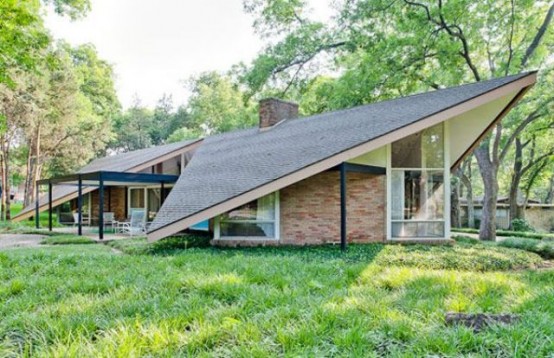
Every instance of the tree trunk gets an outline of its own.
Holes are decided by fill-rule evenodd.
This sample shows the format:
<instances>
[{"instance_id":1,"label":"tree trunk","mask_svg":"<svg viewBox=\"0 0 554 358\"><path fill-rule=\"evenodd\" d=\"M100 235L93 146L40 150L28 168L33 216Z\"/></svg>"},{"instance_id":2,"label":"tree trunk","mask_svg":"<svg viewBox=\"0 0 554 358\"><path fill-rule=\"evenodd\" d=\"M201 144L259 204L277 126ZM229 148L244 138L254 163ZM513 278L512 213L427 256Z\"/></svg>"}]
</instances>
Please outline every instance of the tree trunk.
<instances>
[{"instance_id":1,"label":"tree trunk","mask_svg":"<svg viewBox=\"0 0 554 358\"><path fill-rule=\"evenodd\" d=\"M554 175L552 175L550 179L549 188L546 195L544 203L547 204L552 204L554 200Z\"/></svg>"},{"instance_id":2,"label":"tree trunk","mask_svg":"<svg viewBox=\"0 0 554 358\"><path fill-rule=\"evenodd\" d=\"M497 174L498 170L498 165L493 162L490 157L488 141L486 139L483 144L474 151L480 169L480 173L484 184L484 193L482 213L479 236L480 240L487 240L496 241L496 209L498 190Z\"/></svg>"},{"instance_id":3,"label":"tree trunk","mask_svg":"<svg viewBox=\"0 0 554 358\"><path fill-rule=\"evenodd\" d=\"M451 196L451 227L461 227L460 216L460 207L459 196L460 180L458 177L454 177L457 181L452 185Z\"/></svg>"},{"instance_id":4,"label":"tree trunk","mask_svg":"<svg viewBox=\"0 0 554 358\"><path fill-rule=\"evenodd\" d=\"M518 200L519 188L523 172L522 171L522 164L523 146L519 137L517 137L515 141L515 156L513 168L513 173L511 178L509 194L509 228L512 229L512 224L511 224L514 219L519 218Z\"/></svg>"},{"instance_id":5,"label":"tree trunk","mask_svg":"<svg viewBox=\"0 0 554 358\"><path fill-rule=\"evenodd\" d=\"M29 146L29 151L27 157L27 165L25 178L24 189L24 207L26 207L33 202L33 191L34 193L32 182L30 179L32 175L34 163L33 162L33 153L32 146Z\"/></svg>"},{"instance_id":6,"label":"tree trunk","mask_svg":"<svg viewBox=\"0 0 554 358\"><path fill-rule=\"evenodd\" d=\"M471 181L472 174L471 161L471 157L469 157L464 164L465 170L460 170L460 177L461 181L466 189L465 196L467 204L467 212L468 228L475 228L475 214L473 198L472 182Z\"/></svg>"},{"instance_id":7,"label":"tree trunk","mask_svg":"<svg viewBox=\"0 0 554 358\"><path fill-rule=\"evenodd\" d=\"M9 144L4 140L1 146L2 155L1 158L1 165L2 173L1 177L2 191L2 209L1 213L2 219L8 221L11 219L10 210L10 195L9 170Z\"/></svg>"},{"instance_id":8,"label":"tree trunk","mask_svg":"<svg viewBox=\"0 0 554 358\"><path fill-rule=\"evenodd\" d=\"M26 206L33 204L35 200L35 188L37 180L40 178L40 153L41 155L40 147L41 143L40 139L41 131L41 126L39 122L34 137L29 142L29 152L27 164L28 166L26 173L25 183L25 187L24 204Z\"/></svg>"}]
</instances>

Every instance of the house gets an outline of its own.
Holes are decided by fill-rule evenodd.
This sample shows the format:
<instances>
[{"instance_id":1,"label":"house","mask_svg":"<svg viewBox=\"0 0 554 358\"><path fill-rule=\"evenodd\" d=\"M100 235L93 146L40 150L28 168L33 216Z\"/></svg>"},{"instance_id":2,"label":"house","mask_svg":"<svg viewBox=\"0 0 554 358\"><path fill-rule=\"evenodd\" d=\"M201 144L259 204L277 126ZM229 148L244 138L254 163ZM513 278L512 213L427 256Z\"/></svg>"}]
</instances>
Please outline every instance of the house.
<instances>
[{"instance_id":1,"label":"house","mask_svg":"<svg viewBox=\"0 0 554 358\"><path fill-rule=\"evenodd\" d=\"M38 219L37 213L54 208L58 209L59 216L64 217L64 213L69 213L69 219L73 220L71 213L77 211L79 204L79 181L81 181L81 222L98 225L100 220L100 202L102 201L102 212L113 212L115 220L124 221L132 210L139 208L145 210L148 218L152 220L176 180L189 161L202 140L174 143L120 154L96 159L73 175L47 179L40 181L41 185L48 185L50 189L48 195L42 197L34 204L26 207L12 220L20 221L32 218ZM105 188L104 195L100 196L99 183L100 176L104 176L102 183Z\"/></svg>"},{"instance_id":2,"label":"house","mask_svg":"<svg viewBox=\"0 0 554 358\"><path fill-rule=\"evenodd\" d=\"M401 98L298 119L298 108L296 104L276 99L267 99L260 102L260 119L258 127L212 136L193 143L183 143L181 149L193 156L184 166L149 227L148 240L155 241L176 234L201 222L208 222L214 245L267 245L290 244L299 245L338 242L345 246L347 242L370 242L390 240L431 242L450 239L450 172L510 110L536 81L536 71Z\"/></svg>"},{"instance_id":3,"label":"house","mask_svg":"<svg viewBox=\"0 0 554 358\"><path fill-rule=\"evenodd\" d=\"M521 211L521 215L526 219L533 228L540 232L554 232L554 204L542 203L538 200L534 199L528 199L526 203L518 202L518 210ZM509 230L511 221L510 212L509 197L505 196L501 196L497 198L496 221L496 225L497 229ZM460 198L460 221L463 227L469 227L469 215L468 202L466 198ZM473 205L475 226L477 227L482 217L483 197L478 197L473 199Z\"/></svg>"}]
</instances>

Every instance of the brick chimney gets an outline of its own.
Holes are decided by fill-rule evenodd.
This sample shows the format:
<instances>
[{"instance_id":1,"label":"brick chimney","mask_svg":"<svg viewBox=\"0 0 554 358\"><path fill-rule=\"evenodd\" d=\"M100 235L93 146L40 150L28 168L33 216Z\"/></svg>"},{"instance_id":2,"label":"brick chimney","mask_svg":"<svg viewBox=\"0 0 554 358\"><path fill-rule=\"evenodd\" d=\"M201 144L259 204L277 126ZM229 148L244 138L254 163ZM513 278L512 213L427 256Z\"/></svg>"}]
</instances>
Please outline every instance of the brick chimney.
<instances>
[{"instance_id":1,"label":"brick chimney","mask_svg":"<svg viewBox=\"0 0 554 358\"><path fill-rule=\"evenodd\" d=\"M293 119L298 117L298 104L274 98L268 98L266 99L262 99L259 103L259 127L262 131L268 129L285 119Z\"/></svg>"}]
</instances>

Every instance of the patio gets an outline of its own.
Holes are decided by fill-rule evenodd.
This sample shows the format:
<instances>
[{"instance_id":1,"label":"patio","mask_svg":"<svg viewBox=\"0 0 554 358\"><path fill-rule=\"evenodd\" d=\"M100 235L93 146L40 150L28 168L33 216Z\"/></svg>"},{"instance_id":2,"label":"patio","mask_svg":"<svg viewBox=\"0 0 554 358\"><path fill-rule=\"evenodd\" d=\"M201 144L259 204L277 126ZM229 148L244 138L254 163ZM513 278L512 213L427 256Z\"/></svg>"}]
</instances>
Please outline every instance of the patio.
<instances>
[{"instance_id":1,"label":"patio","mask_svg":"<svg viewBox=\"0 0 554 358\"><path fill-rule=\"evenodd\" d=\"M139 173L133 173L106 171L98 171L87 173L80 173L37 181L35 209L35 225L39 229L39 186L48 186L48 230L69 233L73 233L76 225L78 235L85 235L103 240L108 227L111 233L110 238L136 236L146 230L150 217L155 215L157 211L150 211L147 203L149 191L159 193L159 206L163 205L168 190L167 186L176 183L178 175ZM54 185L77 186L77 195L75 212L75 226L67 227L53 229L52 222L53 218L52 191ZM132 199L133 189L139 194L144 193L137 198L143 200L142 207L132 207ZM112 210L112 193L119 194L117 201L124 204L119 205L117 216ZM83 194L88 194L88 215L85 219L83 211ZM119 231L127 231L130 235L126 235ZM85 226L84 222L88 222L91 226ZM114 230L117 226L121 230ZM125 197L123 200L120 193Z\"/></svg>"}]
</instances>

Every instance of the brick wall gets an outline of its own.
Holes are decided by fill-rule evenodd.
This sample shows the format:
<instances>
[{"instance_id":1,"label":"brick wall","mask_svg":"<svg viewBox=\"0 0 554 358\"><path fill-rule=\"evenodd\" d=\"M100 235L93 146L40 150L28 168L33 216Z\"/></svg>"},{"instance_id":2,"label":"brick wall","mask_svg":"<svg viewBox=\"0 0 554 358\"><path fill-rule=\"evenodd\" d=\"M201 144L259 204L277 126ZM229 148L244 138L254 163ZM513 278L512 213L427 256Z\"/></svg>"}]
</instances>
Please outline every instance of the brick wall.
<instances>
[{"instance_id":1,"label":"brick wall","mask_svg":"<svg viewBox=\"0 0 554 358\"><path fill-rule=\"evenodd\" d=\"M284 119L292 119L298 117L298 104L277 99L273 98L268 98L260 101L259 106L259 128L263 129L271 127L279 122Z\"/></svg>"},{"instance_id":2,"label":"brick wall","mask_svg":"<svg viewBox=\"0 0 554 358\"><path fill-rule=\"evenodd\" d=\"M281 244L317 244L340 241L340 184L338 171L327 171L319 174L292 185L280 191L281 233ZM384 241L386 236L386 176L357 173L347 173L347 237L349 242L361 242Z\"/></svg>"},{"instance_id":3,"label":"brick wall","mask_svg":"<svg viewBox=\"0 0 554 358\"><path fill-rule=\"evenodd\" d=\"M104 190L104 212L114 212L115 219L121 221L125 219L125 209L126 205L125 198L125 188L121 187L106 187ZM99 204L99 192L100 191L96 190L91 193L91 201L92 203L91 212L93 224L98 222Z\"/></svg>"}]
</instances>

